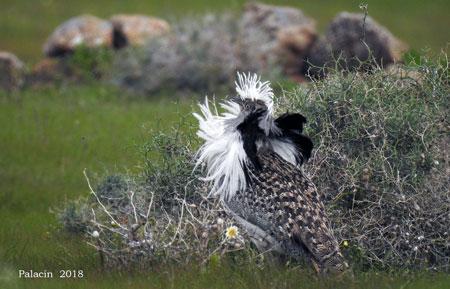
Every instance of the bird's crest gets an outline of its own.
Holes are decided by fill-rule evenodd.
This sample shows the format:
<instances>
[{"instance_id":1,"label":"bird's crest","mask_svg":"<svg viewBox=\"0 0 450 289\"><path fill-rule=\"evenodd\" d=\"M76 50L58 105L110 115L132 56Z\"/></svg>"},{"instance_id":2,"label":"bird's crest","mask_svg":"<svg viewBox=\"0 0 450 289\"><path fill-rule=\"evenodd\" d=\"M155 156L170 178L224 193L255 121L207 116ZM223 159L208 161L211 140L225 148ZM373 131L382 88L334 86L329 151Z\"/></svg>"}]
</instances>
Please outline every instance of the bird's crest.
<instances>
[{"instance_id":1,"label":"bird's crest","mask_svg":"<svg viewBox=\"0 0 450 289\"><path fill-rule=\"evenodd\" d=\"M273 100L274 94L269 81L262 82L259 76L255 74L243 74L238 72L237 75L238 79L235 83L236 87L236 91L241 99L263 100L268 108L269 113L273 113Z\"/></svg>"}]
</instances>

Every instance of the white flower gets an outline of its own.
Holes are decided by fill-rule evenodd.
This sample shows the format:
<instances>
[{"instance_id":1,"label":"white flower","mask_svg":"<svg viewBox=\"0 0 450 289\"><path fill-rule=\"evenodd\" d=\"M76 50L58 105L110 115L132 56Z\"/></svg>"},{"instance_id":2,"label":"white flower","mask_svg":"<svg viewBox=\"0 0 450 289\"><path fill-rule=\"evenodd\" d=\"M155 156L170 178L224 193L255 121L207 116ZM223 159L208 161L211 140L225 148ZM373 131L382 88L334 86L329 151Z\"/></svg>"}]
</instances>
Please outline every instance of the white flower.
<instances>
[{"instance_id":1,"label":"white flower","mask_svg":"<svg viewBox=\"0 0 450 289\"><path fill-rule=\"evenodd\" d=\"M226 229L226 237L229 239L233 239L237 237L239 233L238 232L238 228L235 226L231 226Z\"/></svg>"},{"instance_id":2,"label":"white flower","mask_svg":"<svg viewBox=\"0 0 450 289\"><path fill-rule=\"evenodd\" d=\"M420 241L424 239L424 236L422 235L417 238L419 241Z\"/></svg>"},{"instance_id":3,"label":"white flower","mask_svg":"<svg viewBox=\"0 0 450 289\"><path fill-rule=\"evenodd\" d=\"M218 218L217 220L217 224L220 225L221 225L225 222L224 221L222 218Z\"/></svg>"},{"instance_id":4,"label":"white flower","mask_svg":"<svg viewBox=\"0 0 450 289\"><path fill-rule=\"evenodd\" d=\"M95 229L92 233L92 237L97 238L99 237L99 232L96 230Z\"/></svg>"}]
</instances>

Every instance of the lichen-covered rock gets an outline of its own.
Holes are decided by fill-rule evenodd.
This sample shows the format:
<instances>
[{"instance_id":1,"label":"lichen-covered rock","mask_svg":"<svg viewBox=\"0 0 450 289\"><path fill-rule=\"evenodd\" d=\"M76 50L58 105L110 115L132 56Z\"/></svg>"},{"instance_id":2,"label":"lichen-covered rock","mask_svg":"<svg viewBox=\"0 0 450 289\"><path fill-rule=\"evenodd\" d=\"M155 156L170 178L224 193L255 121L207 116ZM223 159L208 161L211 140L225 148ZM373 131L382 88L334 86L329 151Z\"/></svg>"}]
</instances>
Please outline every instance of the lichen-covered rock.
<instances>
[{"instance_id":1,"label":"lichen-covered rock","mask_svg":"<svg viewBox=\"0 0 450 289\"><path fill-rule=\"evenodd\" d=\"M24 78L24 65L20 59L12 53L0 51L0 89L3 89L7 91L13 91L18 89L23 86Z\"/></svg>"},{"instance_id":2,"label":"lichen-covered rock","mask_svg":"<svg viewBox=\"0 0 450 289\"><path fill-rule=\"evenodd\" d=\"M241 57L243 69L257 71L265 71L272 68L275 65L282 65L284 72L289 73L300 69L306 54L316 37L315 23L300 10L295 8L275 6L256 3L251 3L246 5L240 24L240 30L238 40L239 46L239 53Z\"/></svg>"},{"instance_id":3,"label":"lichen-covered rock","mask_svg":"<svg viewBox=\"0 0 450 289\"><path fill-rule=\"evenodd\" d=\"M58 26L47 40L44 46L44 53L46 56L53 57L62 56L67 54L73 52L76 47L80 45L83 45L87 47L112 46L112 35L113 29L111 23L91 15L82 15L70 19Z\"/></svg>"},{"instance_id":4,"label":"lichen-covered rock","mask_svg":"<svg viewBox=\"0 0 450 289\"><path fill-rule=\"evenodd\" d=\"M113 44L115 48L121 48L128 45L142 45L152 38L160 36L170 31L170 25L164 20L158 18L141 15L123 15L115 15L110 18L114 31Z\"/></svg>"},{"instance_id":5,"label":"lichen-covered rock","mask_svg":"<svg viewBox=\"0 0 450 289\"><path fill-rule=\"evenodd\" d=\"M369 16L365 18L364 14L342 12L335 17L326 30L325 38L319 40L311 49L307 59L312 65L310 72L318 72L321 70L313 67L333 66L337 63L339 68L344 69L354 70L359 68L366 69L375 64L383 66L400 61L402 54L407 48L407 46L390 33L387 29L379 24ZM362 61L364 63L361 67Z\"/></svg>"}]
</instances>

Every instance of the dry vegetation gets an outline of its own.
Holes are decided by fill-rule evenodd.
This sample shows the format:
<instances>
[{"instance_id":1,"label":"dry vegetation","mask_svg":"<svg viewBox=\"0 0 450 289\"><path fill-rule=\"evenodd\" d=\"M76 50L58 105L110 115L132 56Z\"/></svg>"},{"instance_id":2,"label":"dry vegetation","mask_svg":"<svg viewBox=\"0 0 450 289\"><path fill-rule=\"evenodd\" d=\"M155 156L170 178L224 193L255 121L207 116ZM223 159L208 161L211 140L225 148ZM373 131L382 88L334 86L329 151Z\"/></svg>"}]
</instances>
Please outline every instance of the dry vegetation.
<instances>
[{"instance_id":1,"label":"dry vegetation","mask_svg":"<svg viewBox=\"0 0 450 289\"><path fill-rule=\"evenodd\" d=\"M145 160L142 175L133 177L113 175L105 178L97 187L93 188L87 175L85 175L92 193L90 199L71 202L60 214L60 218L66 230L76 234L85 234L88 243L99 251L101 264L108 267L130 268L138 265L142 270L156 263L160 264L174 261L186 264L190 262L205 263L231 252L241 251L250 245L242 231L236 238L226 238L225 229L233 224L232 219L226 215L217 200L207 198L207 186L199 180L201 172L193 172L193 150L186 135L174 130L169 134L156 133L152 139L141 147Z\"/></svg>"},{"instance_id":2,"label":"dry vegetation","mask_svg":"<svg viewBox=\"0 0 450 289\"><path fill-rule=\"evenodd\" d=\"M315 142L316 148L312 161L305 168L312 176L320 191L325 195L337 235L340 240L347 240L349 247L345 250L354 263L363 268L424 268L448 271L450 258L450 212L449 177L450 173L448 147L450 142L448 117L449 111L448 61L444 57L437 66L423 58L420 67L405 67L400 71L385 72L379 69L369 74L358 73L350 74L335 72L325 80L313 83L307 88L301 88L285 96L286 108L295 107L304 112L309 120L309 132Z\"/></svg>"},{"instance_id":3,"label":"dry vegetation","mask_svg":"<svg viewBox=\"0 0 450 289\"><path fill-rule=\"evenodd\" d=\"M449 134L448 111L449 107L448 62L446 57L432 62L422 58L420 65L404 67L401 73L376 69L369 74L334 72L329 77L285 93L278 100L282 111L287 109L302 112L309 119L307 133L313 138L315 145L314 155L305 168L325 197L336 235L342 242L343 251L355 269L427 269L447 271L450 260L449 230L450 226L450 197L448 193L450 168L448 154ZM106 265L114 267L134 263L144 267L154 262L199 260L208 263L226 254L243 262L258 256L243 232L236 240L225 237L225 228L233 223L215 201L206 198L206 185L197 179L201 172L193 171L194 136L177 129L170 133L158 133L141 148L146 162L139 176L108 177L93 190L89 200L79 200L60 212L60 218L66 229L84 235L87 242L97 249Z\"/></svg>"}]
</instances>

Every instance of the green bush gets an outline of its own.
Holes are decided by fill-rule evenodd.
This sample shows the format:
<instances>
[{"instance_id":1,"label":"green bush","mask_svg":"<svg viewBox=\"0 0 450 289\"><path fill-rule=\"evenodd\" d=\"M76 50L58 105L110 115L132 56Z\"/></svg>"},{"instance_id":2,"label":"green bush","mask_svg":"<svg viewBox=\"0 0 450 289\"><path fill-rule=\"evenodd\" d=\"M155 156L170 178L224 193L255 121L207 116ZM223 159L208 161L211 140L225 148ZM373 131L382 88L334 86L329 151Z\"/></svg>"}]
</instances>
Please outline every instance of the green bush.
<instances>
[{"instance_id":1,"label":"green bush","mask_svg":"<svg viewBox=\"0 0 450 289\"><path fill-rule=\"evenodd\" d=\"M450 225L449 163L448 146L450 142L448 117L449 109L448 62L439 60L435 63L423 58L420 63L412 67L399 67L386 71L379 69L369 74L340 72L336 71L325 79L301 87L285 96L282 107L303 112L309 121L307 131L315 143L314 157L305 169L312 177L314 182L325 197L338 238L349 242L348 254L350 259L366 268L412 268L449 269L450 255L449 231Z\"/></svg>"},{"instance_id":2,"label":"green bush","mask_svg":"<svg viewBox=\"0 0 450 289\"><path fill-rule=\"evenodd\" d=\"M81 200L67 202L67 203L63 209L59 210L58 214L58 218L63 227L64 230L70 233L79 234L86 233L89 223L90 214L89 213L89 204L83 199L79 199Z\"/></svg>"},{"instance_id":3,"label":"green bush","mask_svg":"<svg viewBox=\"0 0 450 289\"><path fill-rule=\"evenodd\" d=\"M420 64L386 71L379 68L369 74L336 72L323 79L299 87L277 99L280 113L289 110L302 112L308 119L307 132L316 144L312 158L304 168L323 195L337 236L344 252L355 269L415 269L448 270L450 261L449 231L450 225L450 175L448 148L450 140L448 116L449 108L448 61L433 61L422 59ZM239 263L256 256L245 233L240 234L238 239L230 240L224 237L224 229L233 223L216 201L206 198L207 186L199 180L200 172L193 170L194 153L197 142L190 128L176 128L173 132L156 133L140 148L145 159L139 175L124 178L109 177L92 193L93 198L81 204L87 205L91 210L82 210L89 215L81 217L73 212L82 212L69 207L62 220L68 229L75 228L78 220L90 220L85 230L71 230L84 232L88 242L103 254L111 266L173 261L189 262L196 261L217 263L222 256L230 256ZM110 197L121 202L110 202Z\"/></svg>"},{"instance_id":4,"label":"green bush","mask_svg":"<svg viewBox=\"0 0 450 289\"><path fill-rule=\"evenodd\" d=\"M80 80L89 81L99 80L105 78L111 68L113 61L114 52L110 49L106 47L91 48L84 46L80 46L75 49L73 53L66 56L62 61L64 64L66 72L73 77Z\"/></svg>"}]
</instances>

